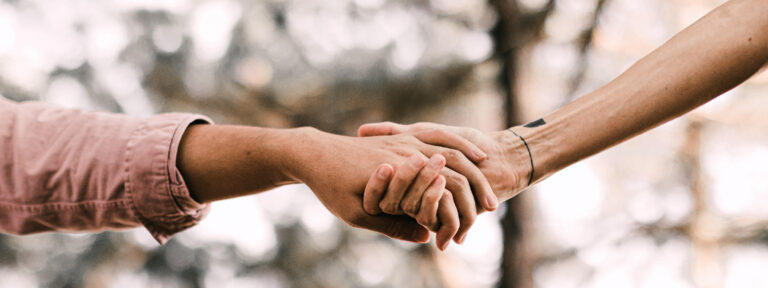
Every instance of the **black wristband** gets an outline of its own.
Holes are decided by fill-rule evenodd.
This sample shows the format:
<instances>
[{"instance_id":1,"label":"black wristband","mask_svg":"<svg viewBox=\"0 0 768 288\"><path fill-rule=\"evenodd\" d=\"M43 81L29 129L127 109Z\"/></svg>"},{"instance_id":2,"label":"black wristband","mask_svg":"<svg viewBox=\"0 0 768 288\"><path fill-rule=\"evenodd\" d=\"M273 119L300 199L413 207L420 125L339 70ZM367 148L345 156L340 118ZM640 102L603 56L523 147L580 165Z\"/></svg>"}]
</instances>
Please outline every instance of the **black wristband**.
<instances>
[{"instance_id":1,"label":"black wristband","mask_svg":"<svg viewBox=\"0 0 768 288\"><path fill-rule=\"evenodd\" d=\"M531 169L531 171L528 184L527 186L531 186L534 175L534 165L531 151L527 142L525 139L510 128L508 130L521 139L528 153L530 161Z\"/></svg>"}]
</instances>

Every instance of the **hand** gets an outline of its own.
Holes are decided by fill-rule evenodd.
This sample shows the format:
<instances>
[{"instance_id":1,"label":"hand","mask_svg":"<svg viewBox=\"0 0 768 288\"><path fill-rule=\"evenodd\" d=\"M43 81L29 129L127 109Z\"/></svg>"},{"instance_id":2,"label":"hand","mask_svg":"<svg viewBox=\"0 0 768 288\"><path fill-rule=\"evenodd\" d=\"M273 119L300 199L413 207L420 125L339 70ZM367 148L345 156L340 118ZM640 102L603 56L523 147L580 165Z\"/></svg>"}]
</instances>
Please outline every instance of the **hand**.
<instances>
[{"instance_id":1,"label":"hand","mask_svg":"<svg viewBox=\"0 0 768 288\"><path fill-rule=\"evenodd\" d=\"M528 181L530 173L530 160L522 141L508 130L485 133L472 128L449 126L431 123L420 123L405 125L388 122L367 124L361 126L358 131L359 136L402 135L418 135L428 133L442 136L429 139L416 137L425 143L449 147L453 146L450 141L445 141L451 137L459 136L475 144L489 156L483 161L478 166L489 182L499 201L505 201L513 197L523 190L528 187Z\"/></svg>"},{"instance_id":2,"label":"hand","mask_svg":"<svg viewBox=\"0 0 768 288\"><path fill-rule=\"evenodd\" d=\"M423 198L419 212L413 218L421 225L436 233L436 245L439 249L444 251L447 247L451 240L458 232L460 223L458 212L452 198L451 193L445 190L446 181L444 176L437 175L426 187L422 187L421 191ZM391 179L386 176L392 168L389 164L382 164L374 175L372 175L365 189L364 196L364 200L374 194L381 194L385 193ZM432 157L443 157L438 154Z\"/></svg>"},{"instance_id":3,"label":"hand","mask_svg":"<svg viewBox=\"0 0 768 288\"><path fill-rule=\"evenodd\" d=\"M463 181L468 185L458 187L459 191L470 196L463 199L473 200L470 187L475 187L476 194L494 196L490 186L474 163L465 157L464 153L472 155L471 149L478 149L473 145L461 147L461 152L446 148L428 145L411 135L401 135L361 138L333 135L304 127L294 141L298 141L302 151L286 151L286 157L299 157L288 161L302 164L289 166L294 167L293 177L307 184L327 208L338 217L353 226L373 230L394 238L417 242L425 242L429 238L428 231L411 218L403 215L370 215L363 210L363 191L367 180L381 163L391 163L396 168L379 170L377 175L385 179L393 176L392 185L402 178L399 171L419 171L426 163L425 155L430 156L437 154L451 155L447 164L453 170L445 170L440 173L459 173L466 176ZM379 207L386 213L398 213L400 200L392 196L392 203ZM460 210L470 206L471 213L475 212L475 202L456 202L461 204ZM451 200L447 195L445 202Z\"/></svg>"},{"instance_id":4,"label":"hand","mask_svg":"<svg viewBox=\"0 0 768 288\"><path fill-rule=\"evenodd\" d=\"M396 178L390 184L388 179L376 179L372 177L366 187L363 198L365 211L373 215L381 213L380 207L402 207L402 212L384 209L387 214L396 215L406 214L416 220L421 225L437 233L436 242L438 248L444 250L451 239L460 244L475 221L478 211L482 211L484 207L476 207L470 184L464 176L445 167L446 158L440 154L434 154L425 166L426 159L420 155L409 158L410 165L398 169ZM490 194L492 206L490 210L494 209L497 202L494 196ZM450 186L446 190L446 179L444 175L450 177ZM441 204L438 211L438 202L447 204Z\"/></svg>"},{"instance_id":5,"label":"hand","mask_svg":"<svg viewBox=\"0 0 768 288\"><path fill-rule=\"evenodd\" d=\"M444 251L451 239L458 243L462 243L468 231L474 223L478 211L495 210L498 201L493 193L477 193L478 201L476 201L471 188L471 181L461 174L445 167L447 160L440 154L433 154L427 166L425 157L418 155L409 158L409 165L400 167L391 183L380 181L376 183L369 182L363 197L365 211L373 215L383 212L392 215L406 214L417 220L419 224L437 233L437 247ZM475 145L461 137L438 131L428 131L424 133L416 133L413 137L453 146L472 157L482 160L487 156ZM470 170L456 169L465 173L475 173L473 165L458 151L443 151L452 158L452 162L472 166ZM438 209L438 202L446 203ZM474 190L483 192L482 187ZM436 185L443 185L439 190ZM445 175L438 179L439 174ZM372 176L371 181L377 180Z\"/></svg>"}]
</instances>

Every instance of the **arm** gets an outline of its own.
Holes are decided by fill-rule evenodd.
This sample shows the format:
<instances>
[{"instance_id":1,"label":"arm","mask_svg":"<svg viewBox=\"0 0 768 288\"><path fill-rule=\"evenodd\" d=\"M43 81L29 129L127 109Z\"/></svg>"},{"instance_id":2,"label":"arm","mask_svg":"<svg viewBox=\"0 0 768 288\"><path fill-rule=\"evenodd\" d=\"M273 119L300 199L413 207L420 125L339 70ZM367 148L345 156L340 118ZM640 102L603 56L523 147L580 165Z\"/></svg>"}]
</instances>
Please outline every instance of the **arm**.
<instances>
[{"instance_id":1,"label":"arm","mask_svg":"<svg viewBox=\"0 0 768 288\"><path fill-rule=\"evenodd\" d=\"M732 0L721 6L678 34L656 50L636 63L620 76L599 89L534 122L503 131L483 133L474 129L423 123L405 126L392 123L366 124L358 130L361 136L413 133L429 130L447 131L461 136L473 142L488 153L488 158L479 166L491 183L500 200L509 199L530 185L580 160L597 153L692 110L744 81L765 65L768 57L768 0ZM512 130L525 139L531 152L535 173L531 176L531 160L522 140Z\"/></svg>"},{"instance_id":2,"label":"arm","mask_svg":"<svg viewBox=\"0 0 768 288\"><path fill-rule=\"evenodd\" d=\"M0 233L24 234L49 231L95 231L145 226L161 244L174 234L198 223L208 211L207 202L251 194L289 183L306 182L333 213L352 225L377 231L395 238L419 242L428 240L428 232L411 218L387 215L371 216L362 211L362 193L367 179L380 163L393 163L397 170L388 165L376 176L390 180L397 171L407 171L408 159L439 153L451 153L450 149L428 145L411 136L405 135L364 139L334 135L307 128L281 130L238 126L192 125L196 123L209 122L205 117L187 114L163 114L148 118L64 109L37 102L13 103L0 97ZM476 187L490 186L474 165L458 164L455 168L477 176Z\"/></svg>"},{"instance_id":3,"label":"arm","mask_svg":"<svg viewBox=\"0 0 768 288\"><path fill-rule=\"evenodd\" d=\"M367 180L391 186L399 182L406 184L399 175L420 171L427 163L424 155L439 157L444 160L439 154L459 155L463 153L425 144L415 137L407 135L384 137L360 138L328 134L311 128L277 129L237 126L220 126L198 125L188 129L181 144L178 163L194 198L204 203L212 201L256 193L287 183L305 182L329 210L341 219L354 226L374 230L395 238L419 242L427 241L428 232L410 217L389 215L372 215L365 212L363 202L363 192ZM465 203L474 214L475 206L468 183L493 195L490 186L471 161L457 156L455 163L447 165L465 174L469 182L461 187L470 202ZM451 239L460 227L457 216L450 221L443 221L441 243ZM476 146L465 140L463 150L469 154ZM392 163L397 169L387 165L376 170L381 163ZM392 207L382 206L391 214L395 213ZM450 216L458 215L454 207ZM442 187L436 197L440 200ZM372 210L379 208L375 205L367 209ZM462 227L473 224L462 222ZM437 231L438 227L431 225L431 229ZM385 172L377 179L378 172ZM395 206L400 209L398 198Z\"/></svg>"},{"instance_id":4,"label":"arm","mask_svg":"<svg viewBox=\"0 0 768 288\"><path fill-rule=\"evenodd\" d=\"M519 126L512 129L529 142L533 157L535 170L534 181L544 178L573 163L610 147L679 116L707 102L744 81L759 70L768 59L768 0L735 0L727 2L675 36L661 47L636 63L624 73L603 87L544 117L546 124L533 128Z\"/></svg>"}]
</instances>

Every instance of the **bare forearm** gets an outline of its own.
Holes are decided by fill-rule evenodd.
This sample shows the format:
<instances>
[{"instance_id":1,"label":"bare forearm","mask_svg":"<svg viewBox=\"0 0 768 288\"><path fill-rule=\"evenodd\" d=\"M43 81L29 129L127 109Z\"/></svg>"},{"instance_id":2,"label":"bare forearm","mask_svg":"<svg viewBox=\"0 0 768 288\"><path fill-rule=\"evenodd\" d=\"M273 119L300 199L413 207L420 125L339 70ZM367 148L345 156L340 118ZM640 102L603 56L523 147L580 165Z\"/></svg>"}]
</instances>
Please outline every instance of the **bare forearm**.
<instances>
[{"instance_id":1,"label":"bare forearm","mask_svg":"<svg viewBox=\"0 0 768 288\"><path fill-rule=\"evenodd\" d=\"M658 49L639 61L623 74L603 87L544 117L545 124L534 128L520 127L512 128L529 142L533 155L535 171L534 180L541 179L573 163L610 147L694 109L746 80L763 66L768 59L768 0L745 0L726 3L681 32Z\"/></svg>"},{"instance_id":2,"label":"bare forearm","mask_svg":"<svg viewBox=\"0 0 768 288\"><path fill-rule=\"evenodd\" d=\"M198 125L189 128L183 138L179 149L178 166L188 185L193 197L200 202L208 202L256 193L287 184L299 182L291 171L293 161L290 157L295 156L295 151L304 139L298 136L303 129L274 129L238 126Z\"/></svg>"}]
</instances>

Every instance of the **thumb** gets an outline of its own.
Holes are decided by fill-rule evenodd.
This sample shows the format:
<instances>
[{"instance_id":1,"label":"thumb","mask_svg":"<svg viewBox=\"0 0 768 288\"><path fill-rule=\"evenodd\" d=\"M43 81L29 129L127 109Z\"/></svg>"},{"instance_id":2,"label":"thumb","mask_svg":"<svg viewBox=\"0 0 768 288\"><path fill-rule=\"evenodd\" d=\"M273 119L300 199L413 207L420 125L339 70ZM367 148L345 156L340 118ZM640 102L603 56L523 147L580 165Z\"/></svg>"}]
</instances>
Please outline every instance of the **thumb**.
<instances>
[{"instance_id":1,"label":"thumb","mask_svg":"<svg viewBox=\"0 0 768 288\"><path fill-rule=\"evenodd\" d=\"M363 137L373 136L390 135L398 134L402 133L403 127L399 124L391 122L381 122L377 123L373 123L365 124L359 127L358 132L358 136Z\"/></svg>"},{"instance_id":2,"label":"thumb","mask_svg":"<svg viewBox=\"0 0 768 288\"><path fill-rule=\"evenodd\" d=\"M418 223L413 218L403 215L380 215L372 216L366 214L363 227L383 234L389 237L396 239L419 243L424 243L428 241L430 237L429 231Z\"/></svg>"}]
</instances>

